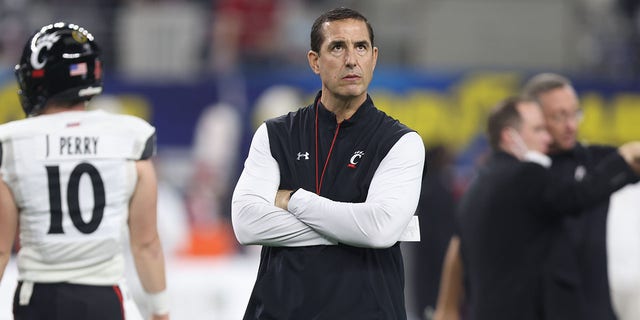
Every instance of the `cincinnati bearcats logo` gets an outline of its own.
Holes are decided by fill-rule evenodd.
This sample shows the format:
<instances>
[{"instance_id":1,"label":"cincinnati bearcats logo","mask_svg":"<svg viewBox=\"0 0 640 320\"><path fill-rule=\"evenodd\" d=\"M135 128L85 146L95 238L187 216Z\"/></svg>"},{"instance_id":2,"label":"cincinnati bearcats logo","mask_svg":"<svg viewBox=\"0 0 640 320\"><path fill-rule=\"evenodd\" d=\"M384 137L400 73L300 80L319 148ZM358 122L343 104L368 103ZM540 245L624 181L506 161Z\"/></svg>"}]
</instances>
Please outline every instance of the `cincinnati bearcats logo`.
<instances>
[{"instance_id":1,"label":"cincinnati bearcats logo","mask_svg":"<svg viewBox=\"0 0 640 320\"><path fill-rule=\"evenodd\" d=\"M30 60L31 65L35 69L42 69L46 65L46 61L40 61L40 54L42 50L50 50L55 43L60 39L60 35L56 32L50 34L46 34L39 38L33 43L31 45L31 51L32 49Z\"/></svg>"},{"instance_id":2,"label":"cincinnati bearcats logo","mask_svg":"<svg viewBox=\"0 0 640 320\"><path fill-rule=\"evenodd\" d=\"M365 152L363 151L356 151L352 156L350 159L349 163L347 166L350 168L356 168L358 163L359 163L360 159L364 156Z\"/></svg>"}]
</instances>

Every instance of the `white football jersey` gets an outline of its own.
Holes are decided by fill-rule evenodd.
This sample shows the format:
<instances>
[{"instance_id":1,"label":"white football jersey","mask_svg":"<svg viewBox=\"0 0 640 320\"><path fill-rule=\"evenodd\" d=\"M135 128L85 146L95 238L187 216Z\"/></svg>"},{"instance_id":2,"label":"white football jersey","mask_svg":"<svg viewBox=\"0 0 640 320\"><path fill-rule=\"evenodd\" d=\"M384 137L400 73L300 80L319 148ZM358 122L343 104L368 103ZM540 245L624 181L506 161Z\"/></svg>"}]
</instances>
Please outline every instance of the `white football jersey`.
<instances>
[{"instance_id":1,"label":"white football jersey","mask_svg":"<svg viewBox=\"0 0 640 320\"><path fill-rule=\"evenodd\" d=\"M1 159L0 170L3 179L11 189L19 210L20 248L17 259L20 279L37 282L67 282L91 285L113 285L124 277L123 238L128 217L128 205L137 181L135 161L150 157L155 151L155 129L144 120L131 116L108 113L100 110L92 111L71 111L39 116L11 122L0 126Z\"/></svg>"}]
</instances>

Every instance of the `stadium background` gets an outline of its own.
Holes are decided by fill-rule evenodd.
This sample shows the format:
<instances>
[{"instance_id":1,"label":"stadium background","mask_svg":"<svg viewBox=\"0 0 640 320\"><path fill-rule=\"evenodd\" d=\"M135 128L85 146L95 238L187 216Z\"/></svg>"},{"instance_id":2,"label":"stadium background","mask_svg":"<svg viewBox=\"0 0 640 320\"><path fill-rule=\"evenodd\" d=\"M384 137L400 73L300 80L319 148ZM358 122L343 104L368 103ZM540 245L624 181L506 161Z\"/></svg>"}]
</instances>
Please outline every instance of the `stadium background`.
<instances>
[{"instance_id":1,"label":"stadium background","mask_svg":"<svg viewBox=\"0 0 640 320\"><path fill-rule=\"evenodd\" d=\"M389 0L316 1L272 0L154 1L0 0L0 124L22 117L12 70L30 33L38 27L56 21L74 22L91 30L105 53L105 94L95 105L137 115L149 120L158 129L158 169L160 177L161 228L167 249L169 282L172 293L173 319L239 319L257 271L257 248L238 248L229 236L227 199L244 159L253 130L263 117L285 111L282 105L288 96L272 99L264 106L263 95L274 87L292 89L301 95L300 106L309 103L321 84L305 63L312 20L323 10L337 6L350 6L363 12L373 25L380 55L370 92L378 107L420 132L427 146L443 145L453 153L456 184L462 189L487 146L482 135L487 111L499 100L517 91L522 82L533 73L551 71L570 75L581 98L586 116L580 127L581 141L617 144L640 137L639 36L635 1L599 0ZM220 195L212 212L199 213L194 182L215 184ZM0 320L10 319L10 304L16 268L11 263L0 286ZM207 112L228 105L225 115L224 130L203 129ZM204 155L226 162L216 177L202 178L199 169ZM223 141L197 152L197 135L209 135L203 141ZM229 25L238 23L238 40L229 39Z\"/></svg>"}]
</instances>

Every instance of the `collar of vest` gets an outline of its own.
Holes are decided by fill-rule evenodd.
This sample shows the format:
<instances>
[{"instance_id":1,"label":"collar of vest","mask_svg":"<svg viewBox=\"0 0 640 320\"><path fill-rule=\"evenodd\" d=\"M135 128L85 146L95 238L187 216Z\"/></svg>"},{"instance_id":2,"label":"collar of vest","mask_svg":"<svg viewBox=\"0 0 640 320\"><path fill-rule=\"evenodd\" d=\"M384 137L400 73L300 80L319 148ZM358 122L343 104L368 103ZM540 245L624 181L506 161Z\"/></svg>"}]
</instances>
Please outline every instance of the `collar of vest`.
<instances>
[{"instance_id":1,"label":"collar of vest","mask_svg":"<svg viewBox=\"0 0 640 320\"><path fill-rule=\"evenodd\" d=\"M371 98L367 93L367 98L350 119L346 119L342 122L341 127L346 127L354 125L361 121L366 121L367 116L375 107ZM314 100L314 112L317 107L319 120L323 123L327 123L335 125L337 122L335 114L328 110L326 108L320 101L320 99L322 92L320 91L316 96Z\"/></svg>"},{"instance_id":2,"label":"collar of vest","mask_svg":"<svg viewBox=\"0 0 640 320\"><path fill-rule=\"evenodd\" d=\"M575 145L572 149L562 151L549 155L554 159L558 159L569 158L578 159L583 158L586 153L586 147L577 141Z\"/></svg>"}]
</instances>

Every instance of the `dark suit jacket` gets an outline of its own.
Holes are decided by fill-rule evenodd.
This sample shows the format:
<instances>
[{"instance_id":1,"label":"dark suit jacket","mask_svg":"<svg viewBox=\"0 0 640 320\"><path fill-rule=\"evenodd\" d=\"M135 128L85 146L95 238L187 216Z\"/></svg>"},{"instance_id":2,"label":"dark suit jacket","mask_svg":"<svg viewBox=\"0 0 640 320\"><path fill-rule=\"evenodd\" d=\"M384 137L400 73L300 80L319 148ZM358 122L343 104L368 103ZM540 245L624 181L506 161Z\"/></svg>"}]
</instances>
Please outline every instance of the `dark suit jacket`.
<instances>
[{"instance_id":1,"label":"dark suit jacket","mask_svg":"<svg viewBox=\"0 0 640 320\"><path fill-rule=\"evenodd\" d=\"M563 246L569 246L564 250L569 250L566 254L567 258L575 259L575 262L563 264L565 267L574 268L564 271L580 276L575 280L580 281L582 298L585 302L586 310L585 320L615 320L616 316L612 308L608 278L606 242L606 229L609 204L608 198L595 205L587 207L580 215L564 217L564 226L567 237L562 243L558 243L558 247ZM616 152L617 148L605 146L583 146L578 143L574 149L552 156L553 162L552 171L554 176L566 179L571 179L575 177L576 173L592 171L601 160Z\"/></svg>"},{"instance_id":2,"label":"dark suit jacket","mask_svg":"<svg viewBox=\"0 0 640 320\"><path fill-rule=\"evenodd\" d=\"M457 218L461 240L461 248L467 279L471 319L511 320L570 319L584 319L584 301L579 295L579 276L565 270L575 270L572 266L558 268L566 263L575 263L574 259L567 259L562 255L565 251L554 251L554 245L562 236L562 216L571 213L577 213L582 208L606 199L613 192L636 178L622 158L616 153L607 158L581 181L560 179L552 175L551 171L533 163L521 162L502 151L493 154L474 180L461 201ZM564 309L550 308L549 301L560 302Z\"/></svg>"}]
</instances>

